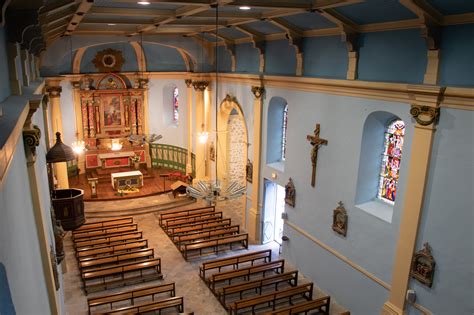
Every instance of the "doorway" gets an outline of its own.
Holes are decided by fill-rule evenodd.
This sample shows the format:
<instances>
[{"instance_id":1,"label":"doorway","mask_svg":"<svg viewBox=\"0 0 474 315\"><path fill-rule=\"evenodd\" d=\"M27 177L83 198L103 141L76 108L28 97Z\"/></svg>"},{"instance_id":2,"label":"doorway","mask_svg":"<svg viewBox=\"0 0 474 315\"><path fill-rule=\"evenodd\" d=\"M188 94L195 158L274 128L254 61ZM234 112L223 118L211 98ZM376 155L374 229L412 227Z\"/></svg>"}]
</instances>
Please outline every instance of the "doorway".
<instances>
[{"instance_id":1,"label":"doorway","mask_svg":"<svg viewBox=\"0 0 474 315\"><path fill-rule=\"evenodd\" d=\"M281 245L283 232L283 220L281 217L285 209L285 204L284 200L285 196L285 188L267 179L265 179L264 186L264 213L262 235L262 243L265 244L274 241Z\"/></svg>"}]
</instances>

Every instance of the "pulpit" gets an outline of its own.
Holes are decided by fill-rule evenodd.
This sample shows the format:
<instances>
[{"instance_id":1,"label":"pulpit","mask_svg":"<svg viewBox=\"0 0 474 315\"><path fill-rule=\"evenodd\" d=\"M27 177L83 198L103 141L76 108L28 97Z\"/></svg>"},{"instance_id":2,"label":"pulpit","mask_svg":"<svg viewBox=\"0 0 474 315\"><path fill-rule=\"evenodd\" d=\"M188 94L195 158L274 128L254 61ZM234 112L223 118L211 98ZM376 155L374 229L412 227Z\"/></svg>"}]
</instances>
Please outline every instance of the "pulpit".
<instances>
[{"instance_id":1,"label":"pulpit","mask_svg":"<svg viewBox=\"0 0 474 315\"><path fill-rule=\"evenodd\" d=\"M83 199L84 195L84 191L80 189L76 189L62 189L54 190L52 196L52 204L56 215L56 219L61 221L61 224L64 230L73 230L77 228L82 225L85 221L84 210L84 203Z\"/></svg>"}]
</instances>

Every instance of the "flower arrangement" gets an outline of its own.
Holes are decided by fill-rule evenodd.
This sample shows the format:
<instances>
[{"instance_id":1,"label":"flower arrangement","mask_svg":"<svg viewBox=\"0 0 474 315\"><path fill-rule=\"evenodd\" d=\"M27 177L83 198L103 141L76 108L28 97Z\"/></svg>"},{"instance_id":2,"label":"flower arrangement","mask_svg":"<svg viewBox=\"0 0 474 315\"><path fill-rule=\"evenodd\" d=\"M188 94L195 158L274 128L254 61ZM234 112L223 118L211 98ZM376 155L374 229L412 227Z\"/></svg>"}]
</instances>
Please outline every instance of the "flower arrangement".
<instances>
[{"instance_id":1,"label":"flower arrangement","mask_svg":"<svg viewBox=\"0 0 474 315\"><path fill-rule=\"evenodd\" d=\"M136 152L134 156L131 156L129 157L131 162L134 163L138 163L140 160L141 156L138 152L138 155Z\"/></svg>"}]
</instances>

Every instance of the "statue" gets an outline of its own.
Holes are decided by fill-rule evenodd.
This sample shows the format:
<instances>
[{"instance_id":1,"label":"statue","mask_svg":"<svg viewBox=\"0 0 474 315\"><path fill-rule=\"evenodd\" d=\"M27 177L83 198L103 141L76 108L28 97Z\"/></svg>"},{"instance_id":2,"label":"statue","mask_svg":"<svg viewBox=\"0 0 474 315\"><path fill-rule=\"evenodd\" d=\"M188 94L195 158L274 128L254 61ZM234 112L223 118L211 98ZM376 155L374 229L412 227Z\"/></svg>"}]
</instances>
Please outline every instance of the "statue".
<instances>
[{"instance_id":1,"label":"statue","mask_svg":"<svg viewBox=\"0 0 474 315\"><path fill-rule=\"evenodd\" d=\"M285 203L292 207L295 207L295 203L296 191L292 178L289 178L289 181L285 187Z\"/></svg>"},{"instance_id":2,"label":"statue","mask_svg":"<svg viewBox=\"0 0 474 315\"><path fill-rule=\"evenodd\" d=\"M55 213L53 209L51 212L51 217L53 225L54 238L55 242L55 250L57 262L59 264L64 259L65 255L63 241L64 235L65 237L65 232L61 224L60 220L56 220Z\"/></svg>"},{"instance_id":3,"label":"statue","mask_svg":"<svg viewBox=\"0 0 474 315\"><path fill-rule=\"evenodd\" d=\"M248 159L246 167L246 180L251 183L252 183L253 171L253 163Z\"/></svg>"}]
</instances>

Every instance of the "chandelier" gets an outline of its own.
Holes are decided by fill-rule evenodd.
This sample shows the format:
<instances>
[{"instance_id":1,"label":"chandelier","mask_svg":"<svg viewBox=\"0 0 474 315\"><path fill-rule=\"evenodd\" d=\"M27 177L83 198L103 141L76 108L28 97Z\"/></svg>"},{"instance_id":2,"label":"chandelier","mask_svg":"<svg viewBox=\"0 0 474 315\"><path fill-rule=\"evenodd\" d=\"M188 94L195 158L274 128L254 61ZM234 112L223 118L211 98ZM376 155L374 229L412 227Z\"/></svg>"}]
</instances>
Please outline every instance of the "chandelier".
<instances>
[{"instance_id":1,"label":"chandelier","mask_svg":"<svg viewBox=\"0 0 474 315\"><path fill-rule=\"evenodd\" d=\"M188 195L197 199L203 199L214 205L217 201L223 201L237 198L243 196L246 191L246 187L241 185L235 181L230 181L227 185L223 185L220 180L216 178L216 179L207 181L201 180L197 181L194 185L187 186L186 190ZM217 49L218 47L217 43L218 35L218 4L215 5L216 11L215 34L216 41L215 46L215 109L216 113L215 117L216 121L216 130L217 128L218 94L218 53ZM202 131L197 135L200 143L207 143L208 134L204 129L204 123L202 126ZM217 178L217 151L216 149L215 158L216 176ZM218 132L216 132L216 143L218 143Z\"/></svg>"}]
</instances>

